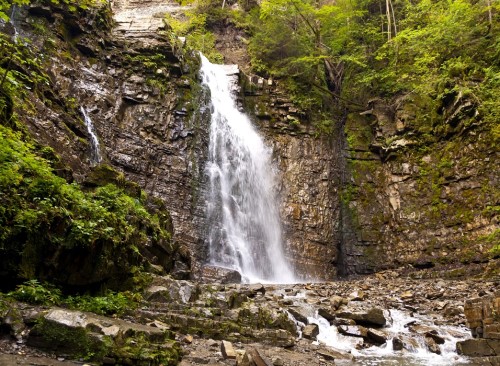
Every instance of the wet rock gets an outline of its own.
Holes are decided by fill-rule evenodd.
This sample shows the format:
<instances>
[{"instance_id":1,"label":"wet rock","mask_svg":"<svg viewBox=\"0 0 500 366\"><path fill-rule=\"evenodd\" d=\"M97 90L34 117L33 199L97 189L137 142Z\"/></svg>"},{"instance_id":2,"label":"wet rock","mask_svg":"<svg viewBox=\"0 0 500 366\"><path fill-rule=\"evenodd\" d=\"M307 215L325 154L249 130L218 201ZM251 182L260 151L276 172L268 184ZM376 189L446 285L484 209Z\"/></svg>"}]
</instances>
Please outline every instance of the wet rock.
<instances>
[{"instance_id":1,"label":"wet rock","mask_svg":"<svg viewBox=\"0 0 500 366\"><path fill-rule=\"evenodd\" d=\"M351 311L347 310L343 311L337 311L336 316L340 318L351 319L357 322L355 323L370 326L376 326L380 327L384 326L387 322L382 309L378 308L372 308L367 311Z\"/></svg>"},{"instance_id":2,"label":"wet rock","mask_svg":"<svg viewBox=\"0 0 500 366\"><path fill-rule=\"evenodd\" d=\"M429 352L437 354L441 354L441 350L439 346L432 337L425 337L425 343L426 347L429 351Z\"/></svg>"},{"instance_id":3,"label":"wet rock","mask_svg":"<svg viewBox=\"0 0 500 366\"><path fill-rule=\"evenodd\" d=\"M418 324L414 324L409 326L409 328L411 331L424 336L427 337L431 338L438 344L444 344L445 340L442 336L440 336L438 332L435 328L428 326Z\"/></svg>"},{"instance_id":4,"label":"wet rock","mask_svg":"<svg viewBox=\"0 0 500 366\"><path fill-rule=\"evenodd\" d=\"M387 342L387 335L384 333L378 330L374 329L368 329L367 334L368 337L367 337L369 341L374 343L377 344L383 344Z\"/></svg>"},{"instance_id":5,"label":"wet rock","mask_svg":"<svg viewBox=\"0 0 500 366\"><path fill-rule=\"evenodd\" d=\"M292 307L288 309L289 312L296 320L305 324L309 323L308 322L307 318L313 315L310 311L304 308L296 307Z\"/></svg>"},{"instance_id":6,"label":"wet rock","mask_svg":"<svg viewBox=\"0 0 500 366\"><path fill-rule=\"evenodd\" d=\"M399 351L403 350L404 345L402 340L400 338L396 337L395 336L392 340L392 344L394 352L395 351Z\"/></svg>"},{"instance_id":7,"label":"wet rock","mask_svg":"<svg viewBox=\"0 0 500 366\"><path fill-rule=\"evenodd\" d=\"M320 307L318 310L318 315L321 316L327 320L330 321L334 320L336 316L335 315L335 310L332 308L328 308Z\"/></svg>"},{"instance_id":8,"label":"wet rock","mask_svg":"<svg viewBox=\"0 0 500 366\"><path fill-rule=\"evenodd\" d=\"M236 359L236 353L231 342L230 342L223 340L221 343L221 352L224 358L227 359Z\"/></svg>"},{"instance_id":9,"label":"wet rock","mask_svg":"<svg viewBox=\"0 0 500 366\"><path fill-rule=\"evenodd\" d=\"M303 337L307 339L316 339L316 338L319 333L319 329L318 325L314 324L310 324L306 326L305 326L302 332Z\"/></svg>"},{"instance_id":10,"label":"wet rock","mask_svg":"<svg viewBox=\"0 0 500 366\"><path fill-rule=\"evenodd\" d=\"M365 327L356 325L349 326L343 325L341 325L337 327L339 333L349 336L367 338L368 334L368 330Z\"/></svg>"}]
</instances>

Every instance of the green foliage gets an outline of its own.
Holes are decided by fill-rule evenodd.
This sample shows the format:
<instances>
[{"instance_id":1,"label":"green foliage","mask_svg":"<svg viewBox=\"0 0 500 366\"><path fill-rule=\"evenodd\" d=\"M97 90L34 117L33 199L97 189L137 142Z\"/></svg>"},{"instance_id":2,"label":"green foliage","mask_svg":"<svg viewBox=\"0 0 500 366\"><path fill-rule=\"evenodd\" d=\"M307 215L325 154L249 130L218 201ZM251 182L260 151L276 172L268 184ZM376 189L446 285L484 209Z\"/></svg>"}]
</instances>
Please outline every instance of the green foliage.
<instances>
[{"instance_id":1,"label":"green foliage","mask_svg":"<svg viewBox=\"0 0 500 366\"><path fill-rule=\"evenodd\" d=\"M124 311L136 309L142 299L139 294L130 292L128 291L116 293L112 291L108 291L104 296L92 296L88 295L78 296L70 296L63 301L65 305L73 309L91 312L102 315L123 315Z\"/></svg>"},{"instance_id":2,"label":"green foliage","mask_svg":"<svg viewBox=\"0 0 500 366\"><path fill-rule=\"evenodd\" d=\"M246 30L249 35L249 51L253 68L257 73L273 75L285 85L293 101L303 109L313 114L318 110L328 112L331 104L339 104L349 109L355 104L362 104L375 95L390 99L403 94L421 103L412 125L420 134L445 134L450 130L449 126L439 125L447 116L447 108L459 97L461 103L470 102L480 113L473 118L467 114L458 116L465 128L474 125L478 117L491 127L495 141L498 141L498 127L494 127L500 113L500 108L495 97L499 91L500 27L498 2L475 2L468 0L421 0L416 2L392 1L393 13L390 38L387 29L387 15L384 8L372 0L321 2L310 0L263 0L259 8L246 13L239 13L233 16L237 25ZM332 130L321 123L321 130ZM329 113L334 116L337 111L334 107ZM312 119L325 120L324 115Z\"/></svg>"},{"instance_id":3,"label":"green foliage","mask_svg":"<svg viewBox=\"0 0 500 366\"><path fill-rule=\"evenodd\" d=\"M62 298L62 294L60 290L54 286L50 284L46 283L42 284L36 280L30 280L18 286L14 291L8 293L8 296L13 298L19 301L28 303L32 304L47 305L56 305L60 304Z\"/></svg>"},{"instance_id":4,"label":"green foliage","mask_svg":"<svg viewBox=\"0 0 500 366\"><path fill-rule=\"evenodd\" d=\"M75 184L69 184L63 179L54 174L49 161L40 156L43 151L46 156L47 148L40 149L22 140L20 133L0 125L0 254L11 260L2 263L3 269L20 277L29 279L38 278L52 252L83 250L88 253L95 252L105 256L102 260L114 262L117 266L119 260L134 257L140 262L139 247L152 242L170 243L170 235L160 222L158 216L147 211L139 198L133 198L124 193L122 189L110 183L91 192L84 192Z\"/></svg>"},{"instance_id":5,"label":"green foliage","mask_svg":"<svg viewBox=\"0 0 500 366\"><path fill-rule=\"evenodd\" d=\"M41 283L36 280L29 280L17 286L15 290L8 293L6 298L11 298L23 302L36 305L42 305L51 306L56 305L78 310L90 312L102 315L123 315L125 311L136 309L142 299L141 295L137 293L133 293L129 291L121 292L106 291L103 295L99 296L83 295L77 295L64 297L61 290L53 285L48 283Z\"/></svg>"},{"instance_id":6,"label":"green foliage","mask_svg":"<svg viewBox=\"0 0 500 366\"><path fill-rule=\"evenodd\" d=\"M186 12L185 16L181 18L177 18L169 14L166 15L165 21L172 29L170 36L175 45L177 37L186 37L186 45L189 50L202 52L211 62L219 63L223 63L223 57L215 48L216 36L208 30L210 26L214 26L217 22L226 17L227 11L219 6L213 6L213 1L209 0L200 0L195 3L195 8Z\"/></svg>"}]
</instances>

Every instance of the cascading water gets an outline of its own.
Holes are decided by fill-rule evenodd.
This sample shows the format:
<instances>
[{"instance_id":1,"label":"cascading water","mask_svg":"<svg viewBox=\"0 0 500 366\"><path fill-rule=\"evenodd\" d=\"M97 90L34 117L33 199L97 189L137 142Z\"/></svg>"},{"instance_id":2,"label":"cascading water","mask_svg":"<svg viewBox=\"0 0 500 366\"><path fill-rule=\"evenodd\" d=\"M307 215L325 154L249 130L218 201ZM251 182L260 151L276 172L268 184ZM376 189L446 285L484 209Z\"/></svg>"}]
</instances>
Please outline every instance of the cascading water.
<instances>
[{"instance_id":1,"label":"cascading water","mask_svg":"<svg viewBox=\"0 0 500 366\"><path fill-rule=\"evenodd\" d=\"M13 40L16 44L19 36L19 33L16 24L16 9L17 11L16 5L12 5L12 9L10 17L10 22L13 28L14 32L13 36Z\"/></svg>"},{"instance_id":2,"label":"cascading water","mask_svg":"<svg viewBox=\"0 0 500 366\"><path fill-rule=\"evenodd\" d=\"M296 278L283 252L281 227L274 187L275 179L271 162L271 152L257 132L248 117L237 109L236 103L230 89L230 80L224 70L224 66L212 64L201 54L202 63L201 72L203 82L210 90L212 111L210 133L209 157L206 169L210 184L207 202L207 213L209 225L208 242L210 250L210 264L238 270L246 281L253 282L261 281L265 282L286 283L296 282Z\"/></svg>"},{"instance_id":3,"label":"cascading water","mask_svg":"<svg viewBox=\"0 0 500 366\"><path fill-rule=\"evenodd\" d=\"M90 159L93 164L97 164L102 161L102 157L100 151L100 147L98 139L95 133L93 124L91 119L84 107L80 107L81 112L84 117L84 121L88 132L91 138L90 140L91 146L91 150Z\"/></svg>"},{"instance_id":4,"label":"cascading water","mask_svg":"<svg viewBox=\"0 0 500 366\"><path fill-rule=\"evenodd\" d=\"M469 363L467 359L456 354L456 342L470 337L470 332L463 328L451 326L439 326L439 332L444 341L440 348L441 354L431 353L425 345L424 336L410 331L407 324L416 323L433 328L435 324L429 319L419 315L411 316L403 311L392 309L390 313L391 325L382 329L383 333L388 336L388 341L382 346L374 346L357 351L357 343L362 342L361 338L348 337L339 333L336 326L331 326L329 322L317 314L313 317L308 318L307 322L317 324L319 328L318 341L333 348L352 353L356 359L355 365L364 366L386 365L403 366L431 366L465 365ZM410 350L398 351L393 350L392 341L393 337L399 337L409 342L412 346Z\"/></svg>"}]
</instances>

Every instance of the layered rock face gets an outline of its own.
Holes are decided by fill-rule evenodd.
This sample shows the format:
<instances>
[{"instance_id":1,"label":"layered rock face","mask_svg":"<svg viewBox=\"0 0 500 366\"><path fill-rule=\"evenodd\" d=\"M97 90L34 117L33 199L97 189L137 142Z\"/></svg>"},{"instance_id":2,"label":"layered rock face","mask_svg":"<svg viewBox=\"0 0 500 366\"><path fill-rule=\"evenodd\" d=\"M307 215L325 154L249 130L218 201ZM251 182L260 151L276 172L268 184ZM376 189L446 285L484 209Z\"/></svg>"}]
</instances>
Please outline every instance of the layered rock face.
<instances>
[{"instance_id":1,"label":"layered rock face","mask_svg":"<svg viewBox=\"0 0 500 366\"><path fill-rule=\"evenodd\" d=\"M188 250L203 258L202 234L204 229L203 166L208 144L208 113L206 95L197 82L198 67L195 56L185 60L180 49L183 44L173 44L164 33L164 13L181 9L177 4L160 2L134 3L125 0L113 2L112 9L104 10L97 14L90 12L79 17L69 14L62 9L35 6L25 10L19 16L23 34L28 36L43 53L47 47L44 37L48 34L54 34L52 47L58 47L61 57L53 57L48 73L52 79L54 95L72 103L74 108L70 111L35 100L38 114L27 116L28 128L39 142L53 147L71 169L76 181L91 184L95 181L90 153L90 137L83 122L82 106L92 121L101 147L102 162L124 173L124 177L137 183L148 193L163 200L171 214L176 242L184 246L183 257L189 257ZM178 270L179 277L189 276L189 268L182 265ZM38 23L45 34L37 34L30 24ZM112 34L107 33L113 21ZM114 19L109 18L112 10Z\"/></svg>"},{"instance_id":2,"label":"layered rock face","mask_svg":"<svg viewBox=\"0 0 500 366\"><path fill-rule=\"evenodd\" d=\"M345 273L368 273L385 268L407 266L418 269L439 268L451 269L448 274L453 277L487 270L490 274L498 274L498 258L494 259L490 250L498 239L498 214L494 208L498 198L498 155L487 126L476 121L477 112L473 109L463 114L462 106L471 106L456 95L456 100L443 107L442 115L436 117L435 125L429 126L422 111L430 102L404 98L391 105L380 100L371 101L367 112L350 114L346 125L347 139L347 166L351 179L347 182L342 199L356 235L344 244L341 255L345 258ZM468 264L468 270L458 268Z\"/></svg>"},{"instance_id":3,"label":"layered rock face","mask_svg":"<svg viewBox=\"0 0 500 366\"><path fill-rule=\"evenodd\" d=\"M451 104L443 117L447 131L442 132L443 137L427 146L415 132L413 121L418 120L416 101L401 101L395 111L374 100L365 113L349 115L346 126L347 142L341 129L334 137L319 137L305 116L290 103L273 82L257 77L243 83L242 106L250 112L272 148L280 179L277 188L280 193L286 253L304 279L327 280L338 274L365 274L383 269L410 265L416 268L468 264L485 268L498 225L498 176L498 154L485 133L465 125L460 118L460 103ZM92 120L101 144L102 163L112 165L152 195L163 199L171 213L176 241L184 247L183 257L193 259L193 268L206 260L205 185L204 165L208 146L209 114L207 93L198 85L196 58L183 58L181 43L175 44L164 35L162 18L165 12L183 11L174 3L120 0L113 3L115 25L111 34L107 34L111 20L108 14L86 14L84 18L39 6L25 10L17 15L21 36L28 35L42 54L54 47L59 50L60 57L53 57L49 71L54 86L52 106L35 99L36 115L25 115L31 133L43 144L52 146L69 166L78 182L88 182L93 169L90 157L90 137L83 123L80 107L84 107ZM188 277L190 268L182 265L176 270L180 277ZM58 105L57 98L63 98L75 105L69 109ZM498 260L489 262L492 272L497 271ZM37 34L32 24L45 31ZM52 34L50 42L46 41L48 33Z\"/></svg>"}]
</instances>

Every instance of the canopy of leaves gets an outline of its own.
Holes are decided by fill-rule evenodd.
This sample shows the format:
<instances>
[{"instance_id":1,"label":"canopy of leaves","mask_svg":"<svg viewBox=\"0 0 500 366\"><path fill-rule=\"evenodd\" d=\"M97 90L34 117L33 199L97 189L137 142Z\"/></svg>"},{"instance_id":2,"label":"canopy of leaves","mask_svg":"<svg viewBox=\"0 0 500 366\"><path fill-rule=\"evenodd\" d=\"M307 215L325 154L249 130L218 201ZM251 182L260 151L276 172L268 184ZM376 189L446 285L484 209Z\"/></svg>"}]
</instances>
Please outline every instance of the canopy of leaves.
<instances>
[{"instance_id":1,"label":"canopy of leaves","mask_svg":"<svg viewBox=\"0 0 500 366\"><path fill-rule=\"evenodd\" d=\"M494 95L498 95L500 48L500 7L498 2L487 0L478 1L464 0L423 0L411 2L406 0L388 0L383 4L371 0L339 1L293 0L264 0L257 12L246 13L247 20L238 22L244 26L250 37L249 49L254 69L261 74L270 74L282 79L287 86L292 97L305 109L316 110L332 101L341 102L349 108L350 102L362 104L374 96L392 98L409 92L431 101L429 108L438 110L443 100L451 95L466 95L478 105L484 121L492 121L498 117L499 107L495 107ZM388 18L392 21L389 29Z\"/></svg>"}]
</instances>

